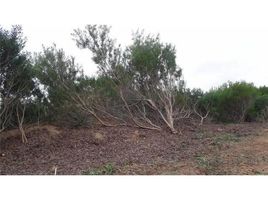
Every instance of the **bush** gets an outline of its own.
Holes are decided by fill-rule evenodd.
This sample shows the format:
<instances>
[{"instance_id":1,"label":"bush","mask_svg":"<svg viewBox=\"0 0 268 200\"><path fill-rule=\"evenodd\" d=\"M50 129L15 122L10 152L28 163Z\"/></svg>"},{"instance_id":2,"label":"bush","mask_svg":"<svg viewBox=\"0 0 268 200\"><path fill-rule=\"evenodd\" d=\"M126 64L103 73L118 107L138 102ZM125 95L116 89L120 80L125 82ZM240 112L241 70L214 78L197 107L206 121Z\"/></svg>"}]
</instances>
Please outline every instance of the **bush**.
<instances>
[{"instance_id":1,"label":"bush","mask_svg":"<svg viewBox=\"0 0 268 200\"><path fill-rule=\"evenodd\" d=\"M264 86L263 86L259 88L260 95L268 95L268 87Z\"/></svg>"},{"instance_id":2,"label":"bush","mask_svg":"<svg viewBox=\"0 0 268 200\"><path fill-rule=\"evenodd\" d=\"M268 108L268 95L265 95L257 97L255 102L255 106L254 106L256 111L259 112L260 112L266 108L267 106Z\"/></svg>"},{"instance_id":3,"label":"bush","mask_svg":"<svg viewBox=\"0 0 268 200\"><path fill-rule=\"evenodd\" d=\"M265 95L257 97L253 107L250 110L248 114L248 121L264 121L268 120L268 95Z\"/></svg>"},{"instance_id":4,"label":"bush","mask_svg":"<svg viewBox=\"0 0 268 200\"><path fill-rule=\"evenodd\" d=\"M212 90L206 94L204 96L200 101L204 104L209 104L211 114L216 121L227 122L240 122L245 121L247 114L251 108L254 104L255 100L258 95L258 89L252 84L244 82L239 82L233 83L229 82L229 83L223 85L217 89Z\"/></svg>"},{"instance_id":5,"label":"bush","mask_svg":"<svg viewBox=\"0 0 268 200\"><path fill-rule=\"evenodd\" d=\"M53 123L57 122L55 123L58 125L73 128L90 126L92 125L92 121L93 119L85 112L80 109L75 105L71 103L67 103L57 109L55 118Z\"/></svg>"}]
</instances>

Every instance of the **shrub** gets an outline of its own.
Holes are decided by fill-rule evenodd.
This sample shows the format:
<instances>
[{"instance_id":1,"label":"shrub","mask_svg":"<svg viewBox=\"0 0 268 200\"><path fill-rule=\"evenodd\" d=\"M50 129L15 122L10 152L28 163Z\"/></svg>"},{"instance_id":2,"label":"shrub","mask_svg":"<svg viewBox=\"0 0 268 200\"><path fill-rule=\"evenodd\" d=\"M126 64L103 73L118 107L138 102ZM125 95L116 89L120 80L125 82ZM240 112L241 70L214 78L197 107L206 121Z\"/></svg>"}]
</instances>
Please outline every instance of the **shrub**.
<instances>
[{"instance_id":1,"label":"shrub","mask_svg":"<svg viewBox=\"0 0 268 200\"><path fill-rule=\"evenodd\" d=\"M260 96L256 98L255 105L255 107L254 105L256 111L259 112L260 112L266 108L267 106L268 108L268 94L266 95Z\"/></svg>"},{"instance_id":2,"label":"shrub","mask_svg":"<svg viewBox=\"0 0 268 200\"><path fill-rule=\"evenodd\" d=\"M257 97L253 107L250 110L248 114L248 121L264 121L268 120L268 95L265 95Z\"/></svg>"},{"instance_id":3,"label":"shrub","mask_svg":"<svg viewBox=\"0 0 268 200\"><path fill-rule=\"evenodd\" d=\"M258 89L252 84L244 82L239 82L233 83L229 82L216 89L212 90L206 94L204 96L200 101L204 104L209 104L211 114L216 121L227 122L240 122L245 121L247 114L251 108L254 104L255 100L258 95Z\"/></svg>"},{"instance_id":4,"label":"shrub","mask_svg":"<svg viewBox=\"0 0 268 200\"><path fill-rule=\"evenodd\" d=\"M268 87L264 86L263 86L259 88L260 95L268 95Z\"/></svg>"}]
</instances>

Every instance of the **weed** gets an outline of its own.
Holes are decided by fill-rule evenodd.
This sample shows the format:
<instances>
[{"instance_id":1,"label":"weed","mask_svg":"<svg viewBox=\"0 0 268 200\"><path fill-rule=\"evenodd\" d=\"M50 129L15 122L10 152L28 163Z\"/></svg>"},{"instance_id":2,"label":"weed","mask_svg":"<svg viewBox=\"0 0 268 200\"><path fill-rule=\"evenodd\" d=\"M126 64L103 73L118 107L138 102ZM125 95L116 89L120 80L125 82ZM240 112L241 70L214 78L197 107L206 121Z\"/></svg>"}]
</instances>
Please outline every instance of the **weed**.
<instances>
[{"instance_id":1,"label":"weed","mask_svg":"<svg viewBox=\"0 0 268 200\"><path fill-rule=\"evenodd\" d=\"M227 142L229 143L232 142L238 142L241 140L238 137L238 136L232 134L224 133L226 134L222 134L216 137L213 142L212 144L216 145L220 145Z\"/></svg>"},{"instance_id":2,"label":"weed","mask_svg":"<svg viewBox=\"0 0 268 200\"><path fill-rule=\"evenodd\" d=\"M197 156L196 159L196 161L200 169L201 168L204 172L206 174L225 174L225 172L217 170L220 165L220 160L218 156L217 158L217 156L210 159L206 157L202 156Z\"/></svg>"},{"instance_id":3,"label":"weed","mask_svg":"<svg viewBox=\"0 0 268 200\"><path fill-rule=\"evenodd\" d=\"M268 173L256 170L253 170L253 173L256 175L268 175Z\"/></svg>"},{"instance_id":4,"label":"weed","mask_svg":"<svg viewBox=\"0 0 268 200\"><path fill-rule=\"evenodd\" d=\"M209 163L207 159L207 158L201 156L197 156L199 157L196 157L196 159L198 166L202 167L203 168L208 168L209 167Z\"/></svg>"},{"instance_id":5,"label":"weed","mask_svg":"<svg viewBox=\"0 0 268 200\"><path fill-rule=\"evenodd\" d=\"M90 169L81 173L84 175L113 175L115 172L116 171L114 166L111 164L107 164L102 167L97 169Z\"/></svg>"}]
</instances>

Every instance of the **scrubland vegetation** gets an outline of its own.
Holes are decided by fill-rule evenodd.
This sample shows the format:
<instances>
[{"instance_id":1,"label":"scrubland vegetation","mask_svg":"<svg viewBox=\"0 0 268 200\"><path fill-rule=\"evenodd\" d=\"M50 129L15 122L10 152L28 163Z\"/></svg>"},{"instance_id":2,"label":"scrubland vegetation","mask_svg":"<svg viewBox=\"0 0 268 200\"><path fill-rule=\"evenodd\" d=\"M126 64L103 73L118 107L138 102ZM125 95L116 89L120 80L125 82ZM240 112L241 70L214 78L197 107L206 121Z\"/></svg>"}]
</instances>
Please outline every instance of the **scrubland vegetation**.
<instances>
[{"instance_id":1,"label":"scrubland vegetation","mask_svg":"<svg viewBox=\"0 0 268 200\"><path fill-rule=\"evenodd\" d=\"M157 137L161 134L167 135L162 143L166 142L166 137L172 137L169 139L180 138L186 142L184 145L189 146L188 139L195 141L198 134L188 136L189 128L202 132L205 123L251 123L255 126L256 122L268 122L268 86L256 87L253 83L241 82L228 82L207 92L197 88L189 89L182 78L183 70L177 65L176 51L175 46L161 41L159 35L146 35L141 30L133 34L132 44L124 48L110 37L110 27L103 25L88 25L83 29L75 29L71 36L79 49L88 49L89 55L98 68L98 74L94 76L85 75L81 67L72 56L66 55L63 49L58 49L55 44L50 47L43 47L43 52L27 52L24 48L26 42L20 26L15 26L10 30L0 29L0 135L13 129L18 129L23 143L29 142L26 127L43 124L48 124L64 128L71 128L78 131L82 128L95 130L97 128L124 130L137 130L136 138L148 137L138 131L153 131ZM222 141L237 142L237 135L226 133L221 136L215 135L209 139L218 149ZM92 171L83 170L82 174L112 174L116 171L112 165L105 163L103 169ZM218 172L208 159L196 153L196 163L204 168L212 169ZM94 143L100 145L103 136L101 133ZM183 151L183 143L179 145L179 149ZM63 138L55 140L59 143L65 138ZM5 141L0 141L3 146ZM205 172L210 174L211 170Z\"/></svg>"}]
</instances>

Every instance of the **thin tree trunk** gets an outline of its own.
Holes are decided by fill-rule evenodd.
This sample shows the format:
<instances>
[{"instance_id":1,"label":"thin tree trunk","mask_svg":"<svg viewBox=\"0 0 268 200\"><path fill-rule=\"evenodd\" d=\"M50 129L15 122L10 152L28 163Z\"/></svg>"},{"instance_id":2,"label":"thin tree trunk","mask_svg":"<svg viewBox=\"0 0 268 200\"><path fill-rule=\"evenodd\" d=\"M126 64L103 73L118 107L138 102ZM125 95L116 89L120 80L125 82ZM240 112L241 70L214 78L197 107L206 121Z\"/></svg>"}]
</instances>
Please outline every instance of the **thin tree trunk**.
<instances>
[{"instance_id":1,"label":"thin tree trunk","mask_svg":"<svg viewBox=\"0 0 268 200\"><path fill-rule=\"evenodd\" d=\"M17 118L18 122L18 126L19 130L21 133L22 141L23 143L27 143L28 142L25 132L23 128L24 119L26 106L24 104L23 106L22 113L20 117L19 104L18 102L16 109Z\"/></svg>"}]
</instances>

